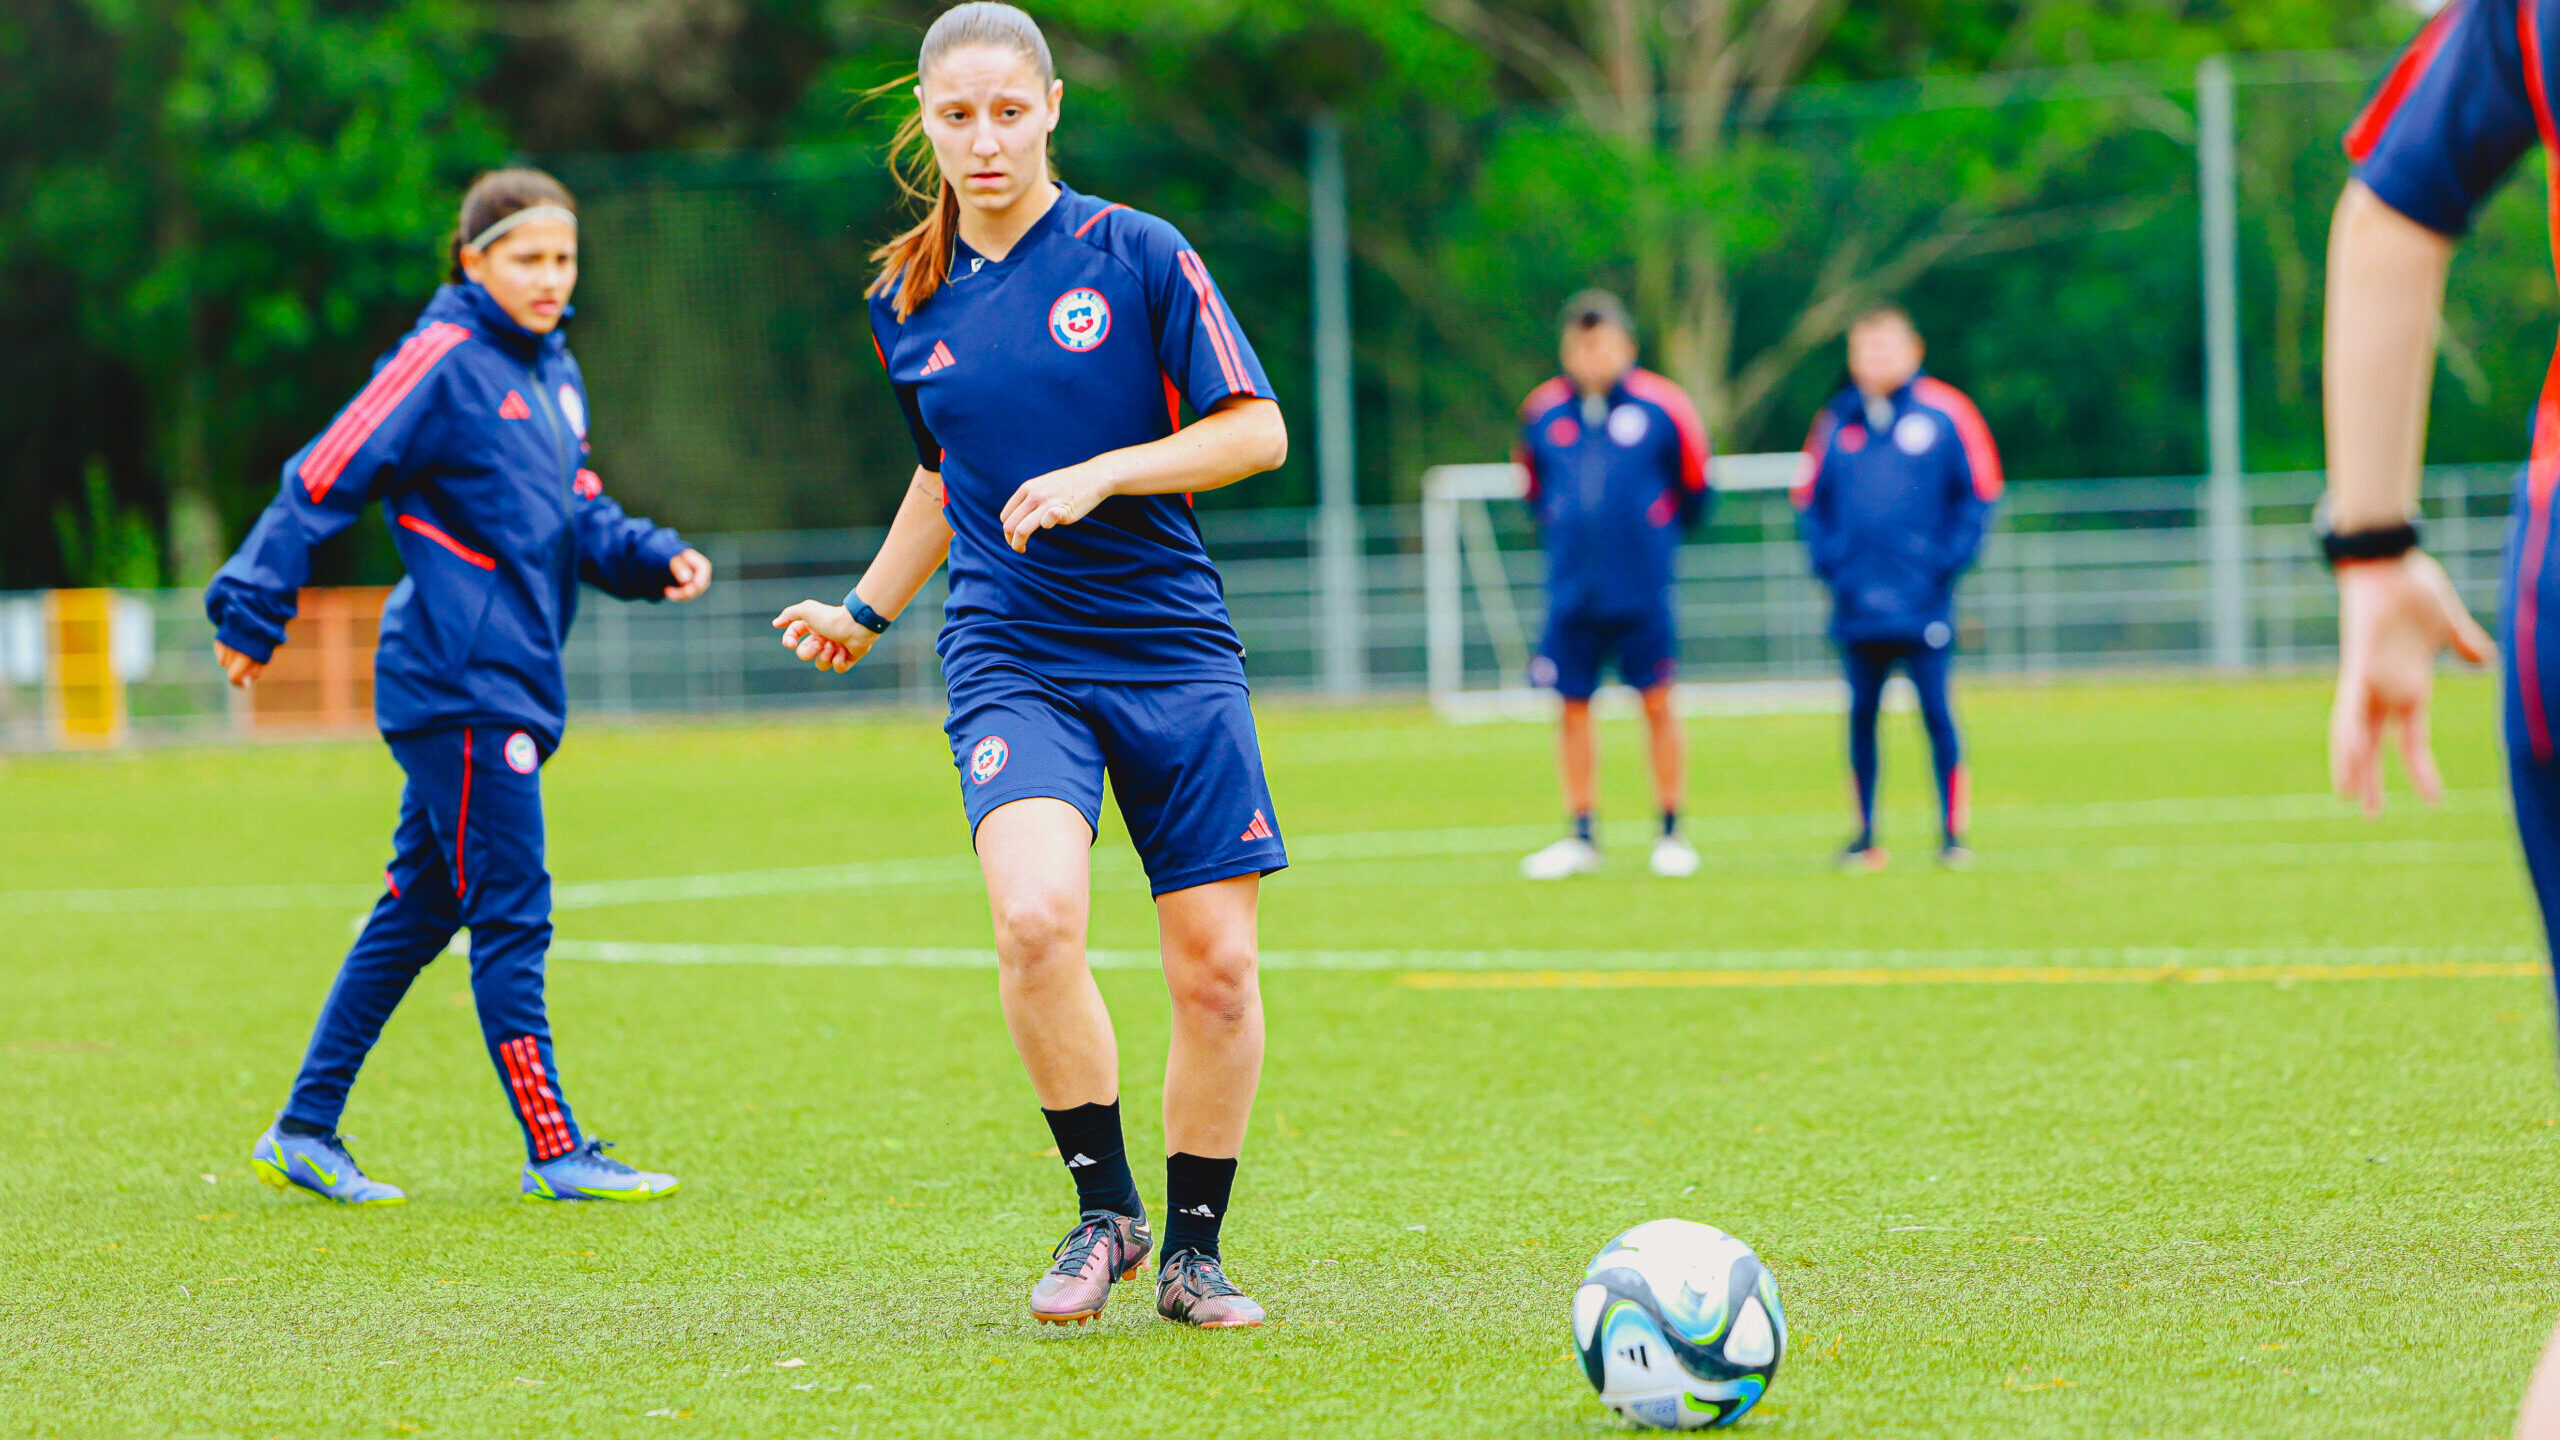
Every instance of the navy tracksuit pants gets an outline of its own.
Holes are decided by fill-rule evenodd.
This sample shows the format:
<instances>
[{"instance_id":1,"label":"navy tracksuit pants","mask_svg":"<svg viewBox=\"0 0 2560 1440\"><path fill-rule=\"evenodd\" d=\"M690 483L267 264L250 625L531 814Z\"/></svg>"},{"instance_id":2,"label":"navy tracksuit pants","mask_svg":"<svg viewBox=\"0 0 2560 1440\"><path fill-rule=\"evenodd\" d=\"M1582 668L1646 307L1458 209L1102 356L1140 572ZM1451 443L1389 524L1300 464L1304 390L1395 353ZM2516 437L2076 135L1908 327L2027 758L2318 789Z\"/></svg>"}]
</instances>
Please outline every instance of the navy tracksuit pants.
<instances>
[{"instance_id":1,"label":"navy tracksuit pants","mask_svg":"<svg viewBox=\"0 0 2560 1440\"><path fill-rule=\"evenodd\" d=\"M335 1132L352 1084L387 1020L421 971L444 951L459 928L469 928L471 984L483 1035L531 1157L540 1162L569 1152L582 1140L558 1080L544 1003L544 964L552 932L539 777L543 757L533 736L515 727L483 725L395 737L388 743L407 777L386 888L345 960L322 1011L283 1116Z\"/></svg>"},{"instance_id":2,"label":"navy tracksuit pants","mask_svg":"<svg viewBox=\"0 0 2560 1440\"><path fill-rule=\"evenodd\" d=\"M1841 645L1851 701L1849 747L1855 784L1860 844L1872 843L1879 766L1877 734L1884 687L1897 664L1911 679L1929 738L1940 799L1943 839L1950 845L1960 842L1967 822L1967 781L1948 691L1953 646L1936 647L1917 641L1844 641Z\"/></svg>"}]
</instances>

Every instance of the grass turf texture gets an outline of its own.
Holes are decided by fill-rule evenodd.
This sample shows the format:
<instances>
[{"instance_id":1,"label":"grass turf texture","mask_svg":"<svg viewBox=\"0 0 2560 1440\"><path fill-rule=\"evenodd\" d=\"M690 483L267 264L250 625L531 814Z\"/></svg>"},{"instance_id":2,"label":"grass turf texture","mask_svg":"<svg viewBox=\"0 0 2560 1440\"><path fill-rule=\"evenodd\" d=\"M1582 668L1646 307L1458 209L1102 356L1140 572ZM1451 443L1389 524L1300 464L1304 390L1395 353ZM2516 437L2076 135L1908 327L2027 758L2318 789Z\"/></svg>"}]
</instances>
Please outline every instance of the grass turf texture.
<instances>
[{"instance_id":1,"label":"grass turf texture","mask_svg":"<svg viewBox=\"0 0 2560 1440\"><path fill-rule=\"evenodd\" d=\"M1754 1241L1781 1276L1794 1342L1749 1432L1814 1436L2485 1436L2501 1433L2551 1315L2552 1043L2543 981L2525 976L2297 983L1570 989L1582 970L2153 964L2125 947L2185 947L2189 965L2301 960L2326 947L2529 962L2539 942L2500 802L2486 683L2451 683L2437 729L2456 803L2368 824L2318 802L2325 695L2311 682L1974 688L1963 698L1979 783L1974 874L1935 874L1916 724L1890 717L1891 874L1841 878L1821 863L1843 835L1836 717L1782 716L1693 722L1698 880L1645 876L1638 736L1606 728L1607 810L1624 831L1602 876L1549 888L1515 881L1516 854L1554 833L1548 733L1530 724L1447 729L1412 711L1265 711L1265 742L1297 867L1264 892L1272 1056L1227 1238L1231 1262L1276 1321L1254 1333L1196 1334L1158 1322L1141 1283L1084 1330L1035 1328L1024 1299L1072 1200L1001 1027L986 970L833 964L553 964L550 1001L571 1096L584 1123L687 1187L660 1206L533 1207L514 1199L520 1148L478 1041L459 959L426 971L357 1090L346 1124L365 1163L415 1197L396 1211L342 1211L251 1184L245 1152L274 1108L386 849L398 774L375 744L15 759L0 775L0 1433L15 1435L1585 1434L1607 1424L1570 1355L1567 1309L1584 1260L1618 1228L1665 1214L1710 1221ZM687 945L983 950L988 938L941 736L929 722L578 731L546 778L564 945ZM1153 1155L1166 1004L1153 976L1109 970L1136 1156ZM1099 851L1095 945L1145 951L1153 913L1116 829ZM1421 989L1403 972L1477 970L1562 973L1519 989ZM709 889L588 882L838 866ZM1376 970L1290 968L1341 951Z\"/></svg>"}]
</instances>

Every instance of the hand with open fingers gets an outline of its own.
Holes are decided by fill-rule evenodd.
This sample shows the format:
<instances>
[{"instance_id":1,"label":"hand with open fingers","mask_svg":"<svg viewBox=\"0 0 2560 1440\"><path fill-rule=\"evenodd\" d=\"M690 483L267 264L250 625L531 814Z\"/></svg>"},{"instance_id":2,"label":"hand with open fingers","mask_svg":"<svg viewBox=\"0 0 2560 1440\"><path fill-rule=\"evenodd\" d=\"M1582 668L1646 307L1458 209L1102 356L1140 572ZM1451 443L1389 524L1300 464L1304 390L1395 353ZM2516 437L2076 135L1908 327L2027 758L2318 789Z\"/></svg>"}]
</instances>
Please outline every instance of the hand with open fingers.
<instances>
[{"instance_id":1,"label":"hand with open fingers","mask_svg":"<svg viewBox=\"0 0 2560 1440\"><path fill-rule=\"evenodd\" d=\"M216 658L231 685L238 688L249 688L262 674L268 662L258 661L216 640L214 648Z\"/></svg>"},{"instance_id":2,"label":"hand with open fingers","mask_svg":"<svg viewBox=\"0 0 2560 1440\"><path fill-rule=\"evenodd\" d=\"M680 602L689 601L703 594L712 580L713 564L697 550L688 547L669 562L671 583L664 591L664 599Z\"/></svg>"},{"instance_id":3,"label":"hand with open fingers","mask_svg":"<svg viewBox=\"0 0 2560 1440\"><path fill-rule=\"evenodd\" d=\"M2418 793L2431 805L2441 798L2443 786L2428 737L2428 715L2437 656L2447 648L2474 665L2491 661L2495 643L2468 611L2443 568L2430 556L2414 551L2395 560L2342 563L2336 573L2340 597L2340 671L2329 739L2331 782L2338 793L2375 815L2383 808L2380 756L2386 731L2396 732L2403 762Z\"/></svg>"},{"instance_id":4,"label":"hand with open fingers","mask_svg":"<svg viewBox=\"0 0 2560 1440\"><path fill-rule=\"evenodd\" d=\"M790 606L774 618L771 625L784 631L782 643L802 660L825 672L844 673L865 657L879 636L856 622L846 607L809 599Z\"/></svg>"},{"instance_id":5,"label":"hand with open fingers","mask_svg":"<svg viewBox=\"0 0 2560 1440\"><path fill-rule=\"evenodd\" d=\"M1107 483L1080 464L1044 474L1023 483L1003 507L1000 517L1008 544L1018 553L1026 552L1029 541L1039 530L1076 523L1087 516L1109 493Z\"/></svg>"}]
</instances>

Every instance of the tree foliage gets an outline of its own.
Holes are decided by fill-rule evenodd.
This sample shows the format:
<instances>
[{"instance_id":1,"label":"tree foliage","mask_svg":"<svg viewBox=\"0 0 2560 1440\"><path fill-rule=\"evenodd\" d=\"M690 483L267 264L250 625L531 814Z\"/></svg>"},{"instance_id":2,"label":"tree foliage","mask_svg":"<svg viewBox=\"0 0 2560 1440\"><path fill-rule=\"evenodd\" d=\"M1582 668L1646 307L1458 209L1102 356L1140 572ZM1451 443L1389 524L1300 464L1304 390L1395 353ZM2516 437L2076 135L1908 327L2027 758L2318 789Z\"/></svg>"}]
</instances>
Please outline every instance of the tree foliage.
<instances>
[{"instance_id":1,"label":"tree foliage","mask_svg":"<svg viewBox=\"0 0 2560 1440\"><path fill-rule=\"evenodd\" d=\"M1650 359L1700 396L1723 450L1788 447L1836 375L1839 332L1866 303L1900 298L1931 332L1933 365L1976 394L2020 475L2192 472L2200 457L2191 70L2205 54L2353 49L2348 60L2259 62L2242 94L2243 283L2253 464L2316 464L2319 274L2328 205L2345 173L2334 139L2391 46L2418 23L2401 1L1909 0L1054 0L1037 6L1071 88L1058 156L1074 183L1176 218L1211 256L1293 409L1308 393L1304 134L1318 114L1341 121L1351 162L1362 490L1375 500L1405 493L1424 465L1501 453L1517 397L1551 368L1555 303L1592 281L1622 288L1645 324ZM855 304L864 251L898 216L867 160L904 98L863 109L859 93L908 70L935 0L17 0L0 19L0 317L0 586L51 583L104 567L194 579L272 488L276 464L329 417L435 281L454 194L474 169L529 153L575 177L595 224L579 345L599 383L598 425L647 504L696 528L878 521L904 475ZM2457 270L2435 452L2459 459L2511 455L2554 310L2534 205L2511 193L2494 206ZM1213 503L1304 503L1313 488L1300 462ZM784 145L794 153L736 160L663 159L665 153ZM387 563L379 550L331 562L349 577Z\"/></svg>"}]
</instances>

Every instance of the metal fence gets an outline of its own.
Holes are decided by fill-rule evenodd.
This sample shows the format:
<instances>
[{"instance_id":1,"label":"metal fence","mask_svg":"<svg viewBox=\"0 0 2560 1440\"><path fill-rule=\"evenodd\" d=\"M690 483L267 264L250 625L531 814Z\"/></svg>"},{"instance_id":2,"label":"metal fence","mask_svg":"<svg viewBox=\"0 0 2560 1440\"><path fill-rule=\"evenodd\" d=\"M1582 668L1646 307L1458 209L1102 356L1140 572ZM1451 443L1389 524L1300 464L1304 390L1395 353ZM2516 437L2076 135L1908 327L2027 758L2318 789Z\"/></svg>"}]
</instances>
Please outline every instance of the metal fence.
<instances>
[{"instance_id":1,"label":"metal fence","mask_svg":"<svg viewBox=\"0 0 2560 1440\"><path fill-rule=\"evenodd\" d=\"M2200 478L2016 482L2001 505L1978 567L1961 588L1959 646L1974 669L2017 676L2111 669L2197 669L2210 663L2212 594ZM624 605L589 594L565 658L574 709L583 716L703 715L897 705L930 711L942 702L933 642L938 588L851 675L819 675L784 652L767 621L788 602L842 596L880 540L876 530L728 534L700 542L720 567L721 583L692 605ZM1836 666L1824 634L1829 602L1809 577L1783 493L1731 495L1680 558L1683 677L1706 682L1829 678ZM1200 514L1261 694L1315 690L1323 672L1312 510L1204 512ZM2245 597L2252 666L2282 668L2323 663L2335 641L2334 592L2307 539L2306 521L2322 482L2316 472L2251 476ZM138 739L212 737L246 731L246 715L220 681L195 591L131 592L124 614L151 620L147 639L126 638L131 731ZM1426 629L1419 510L1397 505L1364 511L1365 653L1373 692L1418 695L1426 681ZM1542 566L1524 506L1488 505L1501 573L1491 590L1470 586L1465 611L1465 686L1494 690L1521 683L1519 640L1536 641ZM2493 607L2514 468L2438 467L2427 481L2428 543L2478 612ZM26 749L47 744L38 599L0 594L0 745Z\"/></svg>"}]
</instances>

